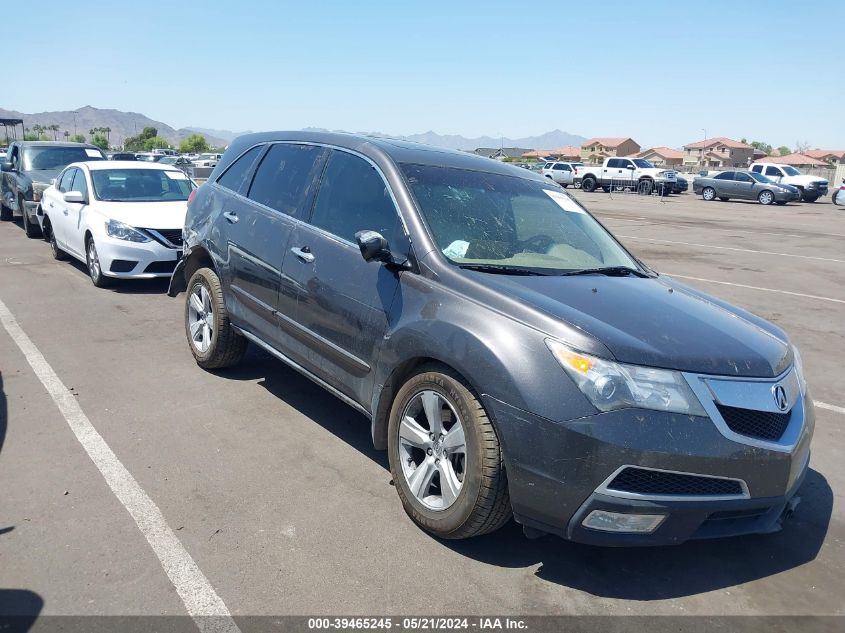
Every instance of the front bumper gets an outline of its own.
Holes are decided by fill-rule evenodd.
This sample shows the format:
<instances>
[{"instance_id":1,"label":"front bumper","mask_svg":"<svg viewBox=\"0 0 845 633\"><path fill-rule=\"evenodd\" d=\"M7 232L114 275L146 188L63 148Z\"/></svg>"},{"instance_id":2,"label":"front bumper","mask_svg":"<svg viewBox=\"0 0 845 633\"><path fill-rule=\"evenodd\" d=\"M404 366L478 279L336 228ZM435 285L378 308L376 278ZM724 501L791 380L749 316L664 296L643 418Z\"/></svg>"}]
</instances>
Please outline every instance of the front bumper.
<instances>
[{"instance_id":1,"label":"front bumper","mask_svg":"<svg viewBox=\"0 0 845 633\"><path fill-rule=\"evenodd\" d=\"M566 422L557 422L522 411L486 395L484 402L496 423L504 451L512 505L516 520L524 526L555 534L574 541L607 546L675 545L687 540L776 531L785 509L790 507L807 469L814 421L811 396L804 394L800 428L791 430L796 443L790 450L778 450L739 442L725 436L711 419L637 409L618 410ZM620 494L606 485L618 471L626 466L742 481L745 494L733 496ZM629 514L657 514L666 516L652 533L607 532L585 527L582 521L595 510Z\"/></svg>"},{"instance_id":2,"label":"front bumper","mask_svg":"<svg viewBox=\"0 0 845 633\"><path fill-rule=\"evenodd\" d=\"M127 279L142 279L147 278L170 277L182 253L181 249L169 248L155 241L138 243L102 236L96 239L97 250L103 274L109 277Z\"/></svg>"},{"instance_id":3,"label":"front bumper","mask_svg":"<svg viewBox=\"0 0 845 633\"><path fill-rule=\"evenodd\" d=\"M27 200L24 200L24 208L21 213L26 213L30 222L34 224L39 224L39 220L37 214L37 212L40 206L40 202L36 202Z\"/></svg>"},{"instance_id":4,"label":"front bumper","mask_svg":"<svg viewBox=\"0 0 845 633\"><path fill-rule=\"evenodd\" d=\"M782 202L789 202L796 201L800 200L802 196L800 191L793 192L789 191L776 191L774 195L775 195L775 201Z\"/></svg>"}]
</instances>

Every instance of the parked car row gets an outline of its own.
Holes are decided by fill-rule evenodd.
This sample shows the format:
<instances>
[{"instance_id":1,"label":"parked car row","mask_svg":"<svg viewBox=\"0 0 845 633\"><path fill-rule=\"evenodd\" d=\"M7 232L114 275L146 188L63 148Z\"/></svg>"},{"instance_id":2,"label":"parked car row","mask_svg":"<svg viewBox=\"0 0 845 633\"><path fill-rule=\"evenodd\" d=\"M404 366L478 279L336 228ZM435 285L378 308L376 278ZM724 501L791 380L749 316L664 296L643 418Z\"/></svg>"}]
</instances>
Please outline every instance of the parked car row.
<instances>
[{"instance_id":1,"label":"parked car row","mask_svg":"<svg viewBox=\"0 0 845 633\"><path fill-rule=\"evenodd\" d=\"M85 262L95 286L115 277L170 275L169 296L184 294L184 332L197 366L214 370L240 364L250 343L279 359L367 417L374 447L387 451L393 483L407 515L423 529L443 539L462 539L494 531L514 517L531 537L550 532L575 541L599 545L666 545L693 539L773 532L791 512L808 466L815 417L798 351L778 326L652 270L623 247L581 204L545 176L480 157L396 140L317 132L248 134L235 140L201 188L173 166L157 163L92 160L67 164L41 193L35 213L57 259L67 254Z\"/></svg>"}]
</instances>

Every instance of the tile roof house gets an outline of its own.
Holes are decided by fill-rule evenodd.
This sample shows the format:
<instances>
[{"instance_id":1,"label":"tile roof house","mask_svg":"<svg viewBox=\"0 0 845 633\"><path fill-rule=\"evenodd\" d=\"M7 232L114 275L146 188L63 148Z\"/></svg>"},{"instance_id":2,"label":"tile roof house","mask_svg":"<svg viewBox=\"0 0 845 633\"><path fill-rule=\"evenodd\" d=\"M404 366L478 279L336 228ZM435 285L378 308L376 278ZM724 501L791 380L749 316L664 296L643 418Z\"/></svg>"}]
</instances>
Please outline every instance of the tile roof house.
<instances>
[{"instance_id":1,"label":"tile roof house","mask_svg":"<svg viewBox=\"0 0 845 633\"><path fill-rule=\"evenodd\" d=\"M534 150L523 154L523 157L528 158L553 158L557 160L580 160L580 148L573 146L564 146L566 147L544 150L546 149Z\"/></svg>"},{"instance_id":2,"label":"tile roof house","mask_svg":"<svg viewBox=\"0 0 845 633\"><path fill-rule=\"evenodd\" d=\"M599 163L608 157L621 156L629 156L638 153L641 148L632 138L610 137L595 137L586 141L581 145L580 154L581 159L586 162Z\"/></svg>"},{"instance_id":3,"label":"tile roof house","mask_svg":"<svg viewBox=\"0 0 845 633\"><path fill-rule=\"evenodd\" d=\"M747 168L754 158L754 148L747 144L725 137L716 137L684 145L683 166L702 166L714 168L737 167Z\"/></svg>"},{"instance_id":4,"label":"tile roof house","mask_svg":"<svg viewBox=\"0 0 845 633\"><path fill-rule=\"evenodd\" d=\"M822 160L819 160L807 155L799 153L793 153L783 156L769 156L757 162L771 163L778 164L789 165L795 167L827 167L828 163Z\"/></svg>"},{"instance_id":5,"label":"tile roof house","mask_svg":"<svg viewBox=\"0 0 845 633\"><path fill-rule=\"evenodd\" d=\"M676 150L666 147L655 147L642 151L637 154L637 158L642 158L648 160L656 166L670 166L674 167L681 166L684 155L682 151Z\"/></svg>"},{"instance_id":6,"label":"tile roof house","mask_svg":"<svg viewBox=\"0 0 845 633\"><path fill-rule=\"evenodd\" d=\"M829 163L845 163L845 150L832 150L814 149L803 152L803 154L814 159L828 162Z\"/></svg>"}]
</instances>

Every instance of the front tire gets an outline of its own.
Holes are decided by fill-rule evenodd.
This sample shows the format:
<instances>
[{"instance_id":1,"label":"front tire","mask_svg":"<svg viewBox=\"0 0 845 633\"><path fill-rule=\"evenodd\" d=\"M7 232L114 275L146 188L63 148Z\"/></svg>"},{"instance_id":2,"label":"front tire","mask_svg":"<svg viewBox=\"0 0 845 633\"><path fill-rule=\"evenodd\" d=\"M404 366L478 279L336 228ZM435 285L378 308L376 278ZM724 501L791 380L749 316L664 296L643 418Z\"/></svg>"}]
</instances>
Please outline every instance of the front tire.
<instances>
[{"instance_id":1,"label":"front tire","mask_svg":"<svg viewBox=\"0 0 845 633\"><path fill-rule=\"evenodd\" d=\"M702 198L706 201L711 201L715 199L716 195L715 189L711 187L705 187L702 191Z\"/></svg>"},{"instance_id":2,"label":"front tire","mask_svg":"<svg viewBox=\"0 0 845 633\"><path fill-rule=\"evenodd\" d=\"M89 237L86 243L86 262L88 269L89 275L95 287L102 288L108 287L111 283L111 279L103 275L94 239L93 237Z\"/></svg>"},{"instance_id":3,"label":"front tire","mask_svg":"<svg viewBox=\"0 0 845 633\"><path fill-rule=\"evenodd\" d=\"M804 194L802 200L803 198L803 201L808 203L812 203L816 202L819 197L819 196L815 195L812 195Z\"/></svg>"},{"instance_id":4,"label":"front tire","mask_svg":"<svg viewBox=\"0 0 845 633\"><path fill-rule=\"evenodd\" d=\"M589 193L595 191L597 184L596 179L592 176L586 176L582 181L582 190Z\"/></svg>"},{"instance_id":5,"label":"front tire","mask_svg":"<svg viewBox=\"0 0 845 633\"><path fill-rule=\"evenodd\" d=\"M41 228L36 224L32 224L29 219L23 199L19 199L19 206L22 213L22 222L25 233L28 238L34 238L41 237Z\"/></svg>"},{"instance_id":6,"label":"front tire","mask_svg":"<svg viewBox=\"0 0 845 633\"><path fill-rule=\"evenodd\" d=\"M50 245L52 255L55 260L62 260L66 259L66 254L58 245L54 232L48 218L45 218L44 227L45 238L46 238Z\"/></svg>"},{"instance_id":7,"label":"front tire","mask_svg":"<svg viewBox=\"0 0 845 633\"><path fill-rule=\"evenodd\" d=\"M775 200L775 196L772 192L768 190L763 190L758 196L758 201L762 204L767 206L772 204Z\"/></svg>"},{"instance_id":8,"label":"front tire","mask_svg":"<svg viewBox=\"0 0 845 633\"><path fill-rule=\"evenodd\" d=\"M223 296L222 286L218 277L211 268L199 268L190 279L186 296L185 313L185 329L191 351L197 364L204 369L218 369L233 366L239 363L245 354L247 341L243 336L236 332L230 323Z\"/></svg>"},{"instance_id":9,"label":"front tire","mask_svg":"<svg viewBox=\"0 0 845 633\"><path fill-rule=\"evenodd\" d=\"M450 539L463 539L491 532L503 526L512 516L502 453L496 432L482 404L465 381L450 369L437 363L424 366L398 390L391 408L388 430L388 449L391 474L405 511L418 526L439 538Z\"/></svg>"}]
</instances>

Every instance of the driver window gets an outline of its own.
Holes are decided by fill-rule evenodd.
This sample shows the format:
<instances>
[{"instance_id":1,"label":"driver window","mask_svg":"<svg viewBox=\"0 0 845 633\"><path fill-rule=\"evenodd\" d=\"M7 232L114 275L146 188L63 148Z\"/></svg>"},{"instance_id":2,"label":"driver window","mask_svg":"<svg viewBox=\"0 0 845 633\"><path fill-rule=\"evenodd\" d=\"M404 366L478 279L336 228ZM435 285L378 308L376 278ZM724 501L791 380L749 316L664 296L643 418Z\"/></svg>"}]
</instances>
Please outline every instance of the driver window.
<instances>
[{"instance_id":1,"label":"driver window","mask_svg":"<svg viewBox=\"0 0 845 633\"><path fill-rule=\"evenodd\" d=\"M63 193L67 193L71 190L70 188L73 181L74 173L76 170L75 168L71 168L66 170L61 177L57 188L59 192Z\"/></svg>"},{"instance_id":2,"label":"driver window","mask_svg":"<svg viewBox=\"0 0 845 633\"><path fill-rule=\"evenodd\" d=\"M750 182L752 181L751 177L744 173L737 173L735 177L736 180L742 182Z\"/></svg>"},{"instance_id":3,"label":"driver window","mask_svg":"<svg viewBox=\"0 0 845 633\"><path fill-rule=\"evenodd\" d=\"M77 168L73 170L75 173L73 181L72 187L69 191L76 191L81 192L83 196L87 201L88 195L88 190L87 183L84 172L80 169Z\"/></svg>"}]
</instances>

